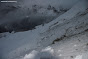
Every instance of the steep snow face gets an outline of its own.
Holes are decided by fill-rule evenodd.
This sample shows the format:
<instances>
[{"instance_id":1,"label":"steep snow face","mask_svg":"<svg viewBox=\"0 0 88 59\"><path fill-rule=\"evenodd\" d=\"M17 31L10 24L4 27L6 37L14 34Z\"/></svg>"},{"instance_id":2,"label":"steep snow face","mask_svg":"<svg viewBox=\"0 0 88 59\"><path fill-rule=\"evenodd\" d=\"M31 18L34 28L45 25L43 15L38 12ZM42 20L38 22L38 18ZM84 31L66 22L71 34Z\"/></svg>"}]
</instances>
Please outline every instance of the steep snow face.
<instances>
[{"instance_id":1,"label":"steep snow face","mask_svg":"<svg viewBox=\"0 0 88 59\"><path fill-rule=\"evenodd\" d=\"M58 18L46 25L49 29L47 30L45 30L47 32L45 32L41 35L46 35L47 33L47 37L51 37L50 38L46 39L45 37L46 40L44 41L48 44L51 40L52 43L52 39L57 39L56 38L56 37L60 37L66 35L67 36L71 35L69 36L76 34L85 30L86 29L88 28L86 27L84 27L86 28L81 30L81 29L80 26L81 28L80 23L82 26L86 26L84 25L85 24L87 24L88 20L87 22L87 17L88 15L84 16L86 17L83 16L82 18L81 13L82 15L86 12L87 14L86 10L87 7L84 6L86 6L84 2L82 1L80 2L68 11L62 15L58 17ZM86 23L82 24L84 21ZM80 28L80 29L76 29L76 28ZM44 40L42 43L43 45ZM59 28L60 31L58 31ZM53 35L53 38L51 36ZM42 31L43 33L44 30ZM80 8L79 9L79 7L80 7ZM48 40L50 41L47 41ZM45 44L45 43L44 42L44 44Z\"/></svg>"},{"instance_id":2,"label":"steep snow face","mask_svg":"<svg viewBox=\"0 0 88 59\"><path fill-rule=\"evenodd\" d=\"M43 26L41 25L36 27L36 29L27 31L25 32L20 32L14 33L14 32L10 34L8 32L7 34L3 33L2 34L3 37L0 38L0 50L1 48L0 54L0 58L3 59L74 59L81 58L83 59L84 57L88 59L84 53L87 52L88 52L88 23L88 6L87 8L85 0L83 0L79 2L75 5L69 10L63 14L59 16L54 20Z\"/></svg>"}]
</instances>

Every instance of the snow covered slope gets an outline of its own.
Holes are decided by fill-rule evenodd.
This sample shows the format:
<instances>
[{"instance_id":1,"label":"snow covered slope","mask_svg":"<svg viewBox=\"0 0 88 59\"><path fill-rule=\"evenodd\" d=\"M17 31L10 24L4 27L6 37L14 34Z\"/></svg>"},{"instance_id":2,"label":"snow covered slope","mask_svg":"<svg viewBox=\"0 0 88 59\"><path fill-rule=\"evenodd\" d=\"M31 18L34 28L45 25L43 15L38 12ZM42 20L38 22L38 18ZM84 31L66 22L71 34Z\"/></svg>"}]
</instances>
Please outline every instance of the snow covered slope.
<instances>
[{"instance_id":1,"label":"snow covered slope","mask_svg":"<svg viewBox=\"0 0 88 59\"><path fill-rule=\"evenodd\" d=\"M63 14L58 17L54 20L48 23L49 24L44 24L44 26L40 25L41 26L36 26L36 29L23 32L11 33L3 33L0 35L5 36L0 38L0 58L3 59L88 59L88 55L87 57L88 51L88 7L86 5L86 0L81 0L83 1L80 1L69 10Z\"/></svg>"},{"instance_id":2,"label":"snow covered slope","mask_svg":"<svg viewBox=\"0 0 88 59\"><path fill-rule=\"evenodd\" d=\"M14 31L18 32L19 31L24 31L32 29L34 29L35 26L49 22L53 20L57 17L61 15L71 8L72 6L76 4L79 0L73 0L75 1L71 0L64 0L66 1L62 0L16 0L19 2L15 3L1 3L0 10L0 28L4 29L2 30L4 31L0 30L1 31L3 32L0 32L0 33L4 32L8 32L9 30L9 32ZM22 22L26 21L26 22L25 26L23 22L22 24ZM15 22L15 26L14 24ZM30 26L27 26L28 25Z\"/></svg>"}]
</instances>

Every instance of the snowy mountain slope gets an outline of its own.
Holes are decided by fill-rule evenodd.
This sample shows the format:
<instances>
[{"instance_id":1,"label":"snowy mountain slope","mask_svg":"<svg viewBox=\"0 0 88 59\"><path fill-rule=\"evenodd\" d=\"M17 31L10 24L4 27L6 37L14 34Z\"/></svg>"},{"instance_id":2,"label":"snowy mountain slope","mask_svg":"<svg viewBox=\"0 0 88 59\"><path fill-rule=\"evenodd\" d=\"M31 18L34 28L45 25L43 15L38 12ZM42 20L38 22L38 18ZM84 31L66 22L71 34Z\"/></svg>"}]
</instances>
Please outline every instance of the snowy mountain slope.
<instances>
[{"instance_id":1,"label":"snowy mountain slope","mask_svg":"<svg viewBox=\"0 0 88 59\"><path fill-rule=\"evenodd\" d=\"M56 19L56 20L53 21L46 25L49 29L48 30L45 30L46 32L43 33L42 35L45 36L46 35L47 37L51 37L51 39L49 38L47 39L45 38L46 40L49 40L50 39L50 41L49 42L47 41L49 43L51 41L52 42L51 39L53 39L54 38L55 39L58 37L58 38L65 35L65 36L69 36L70 35L70 36L78 33L83 31L88 28L86 28L87 26L81 30L80 29L75 29L77 27L85 26L87 24L88 21L87 21L87 17L88 15L87 15L85 17L84 16L82 17L82 16L80 16L81 13L84 13L86 10L85 10L86 9L86 7L84 7L85 5L84 3L81 2L68 11L68 12L65 13ZM83 9L82 9L82 6L83 6ZM59 29L60 31L57 30ZM81 8L79 8L81 6ZM76 10L75 8L77 8ZM82 25L80 26L80 24ZM78 14L79 14L79 17ZM42 31L43 32L44 30ZM85 11L83 12L83 11ZM53 36L53 38L52 37ZM84 6L83 5L84 5ZM75 9L75 10L74 9ZM46 34L47 34L47 35ZM43 42L44 42L44 41Z\"/></svg>"},{"instance_id":2,"label":"snowy mountain slope","mask_svg":"<svg viewBox=\"0 0 88 59\"><path fill-rule=\"evenodd\" d=\"M64 13L68 10L79 1L81 0L73 0L75 1L71 0L65 0L67 1L59 0L50 0L52 1L46 0L25 0L27 1L23 0L16 0L19 2L15 3L10 3L10 4L8 3L4 4L6 3L1 3L0 10L0 28L1 28L5 31L0 30L1 31L3 32L0 32L0 33L4 32L8 32L9 30L9 32L14 31L18 32L19 31L23 31L30 30L32 27L32 30L35 26L46 23L51 21L57 17ZM25 20L29 21L27 22L26 22L25 26L24 24L19 22L23 22ZM12 26L15 22L15 25L17 25L17 28L16 26ZM30 28L26 27L26 25L28 25L29 25ZM30 24L28 23L32 23L32 25Z\"/></svg>"},{"instance_id":3,"label":"snowy mountain slope","mask_svg":"<svg viewBox=\"0 0 88 59\"><path fill-rule=\"evenodd\" d=\"M88 37L88 32L83 32L85 33L82 33L78 35L73 36L68 38L64 38L63 40L58 42L55 44L54 44L42 49L43 50L33 50L31 53L27 54L23 57L21 58L25 59L29 58L30 59L37 59L42 58L46 58L50 59L48 58L53 59L87 59L88 57L87 52L88 54L88 44L87 46L88 42L88 38L87 35Z\"/></svg>"},{"instance_id":4,"label":"snowy mountain slope","mask_svg":"<svg viewBox=\"0 0 88 59\"><path fill-rule=\"evenodd\" d=\"M43 26L41 25L36 27L36 29L27 31L25 32L20 32L8 34L6 34L6 37L4 37L0 38L0 47L1 51L0 55L2 59L23 59L21 58L26 59L42 59L46 58L50 59L49 58L53 59L57 58L55 59L74 59L72 58L76 59L81 55L83 54L83 57L86 50L87 52L87 46L88 48L87 44L88 40L87 34L88 36L87 30L88 32L88 11L87 7L88 8L85 3L86 3L85 0L82 0L65 13L64 14L60 16L56 19ZM63 40L59 42L56 42L60 40ZM81 44L79 41L81 40ZM61 49L61 53L60 51L59 49ZM50 46L51 47L49 47L46 46ZM76 40L79 39L80 39L80 40ZM48 47L47 48L46 48L44 47ZM77 51L74 50L76 49ZM60 52L57 52L58 51ZM25 55L26 54L28 55Z\"/></svg>"}]
</instances>

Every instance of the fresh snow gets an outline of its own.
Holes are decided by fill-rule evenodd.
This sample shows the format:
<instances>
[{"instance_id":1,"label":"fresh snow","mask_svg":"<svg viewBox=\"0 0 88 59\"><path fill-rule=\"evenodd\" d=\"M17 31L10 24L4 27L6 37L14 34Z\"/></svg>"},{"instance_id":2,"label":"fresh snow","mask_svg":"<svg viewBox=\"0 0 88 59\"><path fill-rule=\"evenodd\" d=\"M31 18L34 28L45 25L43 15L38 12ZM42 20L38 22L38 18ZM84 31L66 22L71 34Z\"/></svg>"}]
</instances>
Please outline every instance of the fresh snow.
<instances>
[{"instance_id":1,"label":"fresh snow","mask_svg":"<svg viewBox=\"0 0 88 59\"><path fill-rule=\"evenodd\" d=\"M78 55L78 57L77 55L75 59L82 59L82 55Z\"/></svg>"}]
</instances>

